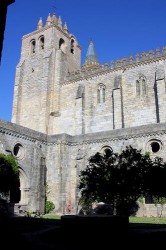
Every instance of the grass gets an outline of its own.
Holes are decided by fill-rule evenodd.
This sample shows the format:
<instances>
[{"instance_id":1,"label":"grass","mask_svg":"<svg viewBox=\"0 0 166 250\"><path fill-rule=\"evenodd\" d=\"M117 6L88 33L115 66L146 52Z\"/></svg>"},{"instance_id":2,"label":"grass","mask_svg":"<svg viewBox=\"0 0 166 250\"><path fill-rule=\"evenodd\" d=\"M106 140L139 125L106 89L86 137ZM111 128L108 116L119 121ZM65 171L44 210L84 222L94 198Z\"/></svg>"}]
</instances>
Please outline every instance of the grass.
<instances>
[{"instance_id":1,"label":"grass","mask_svg":"<svg viewBox=\"0 0 166 250\"><path fill-rule=\"evenodd\" d=\"M161 230L166 229L166 218L154 217L129 217L129 225L130 229L145 230Z\"/></svg>"},{"instance_id":2,"label":"grass","mask_svg":"<svg viewBox=\"0 0 166 250\"><path fill-rule=\"evenodd\" d=\"M154 217L130 217L129 220L130 223L140 223L155 224L166 224L166 218Z\"/></svg>"},{"instance_id":3,"label":"grass","mask_svg":"<svg viewBox=\"0 0 166 250\"><path fill-rule=\"evenodd\" d=\"M132 225L132 223L149 224L165 224L166 226L166 216L165 218L161 217L163 218L155 217L131 217L133 216L129 217L129 221ZM61 217L61 215L53 214L53 213L51 214L46 214L42 216L42 218L47 219L60 219Z\"/></svg>"},{"instance_id":4,"label":"grass","mask_svg":"<svg viewBox=\"0 0 166 250\"><path fill-rule=\"evenodd\" d=\"M46 214L42 216L42 218L47 219L59 219L62 217L60 215L54 214Z\"/></svg>"}]
</instances>

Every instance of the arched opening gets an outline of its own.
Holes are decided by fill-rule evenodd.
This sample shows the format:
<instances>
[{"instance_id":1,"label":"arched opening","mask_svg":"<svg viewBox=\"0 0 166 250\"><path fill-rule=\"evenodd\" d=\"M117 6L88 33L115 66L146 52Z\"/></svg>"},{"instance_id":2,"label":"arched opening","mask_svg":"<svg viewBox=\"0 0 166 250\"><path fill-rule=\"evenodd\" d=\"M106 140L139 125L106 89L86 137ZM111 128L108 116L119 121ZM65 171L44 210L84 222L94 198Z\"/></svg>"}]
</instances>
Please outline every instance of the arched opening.
<instances>
[{"instance_id":1,"label":"arched opening","mask_svg":"<svg viewBox=\"0 0 166 250\"><path fill-rule=\"evenodd\" d=\"M20 181L20 199L19 203L15 204L15 212L20 214L24 213L24 212L27 208L28 203L29 199L29 191L28 180L26 175L22 168L19 168L20 174L19 173Z\"/></svg>"},{"instance_id":2,"label":"arched opening","mask_svg":"<svg viewBox=\"0 0 166 250\"><path fill-rule=\"evenodd\" d=\"M74 39L71 39L70 51L73 55L74 53L74 42L75 44Z\"/></svg>"},{"instance_id":3,"label":"arched opening","mask_svg":"<svg viewBox=\"0 0 166 250\"><path fill-rule=\"evenodd\" d=\"M32 41L31 39L31 43L30 50L31 54L34 54L35 52L36 45L36 41L33 39Z\"/></svg>"},{"instance_id":4,"label":"arched opening","mask_svg":"<svg viewBox=\"0 0 166 250\"><path fill-rule=\"evenodd\" d=\"M163 148L163 144L161 140L157 139L150 139L152 140L148 141L146 148L147 148L147 152L151 153L152 155L159 154L161 153Z\"/></svg>"},{"instance_id":5,"label":"arched opening","mask_svg":"<svg viewBox=\"0 0 166 250\"><path fill-rule=\"evenodd\" d=\"M105 156L110 157L113 151L111 147L109 146L103 146L101 150L100 149L100 153L104 155Z\"/></svg>"},{"instance_id":6,"label":"arched opening","mask_svg":"<svg viewBox=\"0 0 166 250\"><path fill-rule=\"evenodd\" d=\"M41 36L39 39L39 50L43 50L44 48L44 36Z\"/></svg>"},{"instance_id":7,"label":"arched opening","mask_svg":"<svg viewBox=\"0 0 166 250\"><path fill-rule=\"evenodd\" d=\"M24 156L24 150L23 146L19 143L17 143L14 147L13 152L14 156L19 159L22 159Z\"/></svg>"},{"instance_id":8,"label":"arched opening","mask_svg":"<svg viewBox=\"0 0 166 250\"><path fill-rule=\"evenodd\" d=\"M160 144L157 142L152 142L151 145L151 149L153 153L157 153L160 149Z\"/></svg>"},{"instance_id":9,"label":"arched opening","mask_svg":"<svg viewBox=\"0 0 166 250\"><path fill-rule=\"evenodd\" d=\"M59 49L63 49L62 48L65 43L65 41L61 38L60 37L59 44Z\"/></svg>"}]
</instances>

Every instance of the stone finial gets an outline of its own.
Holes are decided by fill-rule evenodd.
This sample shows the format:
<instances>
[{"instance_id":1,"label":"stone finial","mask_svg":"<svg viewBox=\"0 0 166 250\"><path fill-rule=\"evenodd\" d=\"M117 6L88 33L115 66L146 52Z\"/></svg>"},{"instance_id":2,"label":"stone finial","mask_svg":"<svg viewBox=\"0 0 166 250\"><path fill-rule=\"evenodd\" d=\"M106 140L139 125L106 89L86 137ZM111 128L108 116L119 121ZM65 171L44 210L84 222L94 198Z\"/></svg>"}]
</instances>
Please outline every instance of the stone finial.
<instances>
[{"instance_id":1,"label":"stone finial","mask_svg":"<svg viewBox=\"0 0 166 250\"><path fill-rule=\"evenodd\" d=\"M166 46L164 46L162 50L162 51L165 56L166 52Z\"/></svg>"},{"instance_id":2,"label":"stone finial","mask_svg":"<svg viewBox=\"0 0 166 250\"><path fill-rule=\"evenodd\" d=\"M63 29L64 32L68 34L68 30L66 22L65 23Z\"/></svg>"},{"instance_id":3,"label":"stone finial","mask_svg":"<svg viewBox=\"0 0 166 250\"><path fill-rule=\"evenodd\" d=\"M52 20L51 19L50 12L47 18L46 23L47 26L51 25Z\"/></svg>"},{"instance_id":4,"label":"stone finial","mask_svg":"<svg viewBox=\"0 0 166 250\"><path fill-rule=\"evenodd\" d=\"M124 65L127 64L128 61L126 57L125 56L122 60L122 64Z\"/></svg>"},{"instance_id":5,"label":"stone finial","mask_svg":"<svg viewBox=\"0 0 166 250\"><path fill-rule=\"evenodd\" d=\"M104 65L104 69L108 69L109 67L108 62L105 62Z\"/></svg>"},{"instance_id":6,"label":"stone finial","mask_svg":"<svg viewBox=\"0 0 166 250\"><path fill-rule=\"evenodd\" d=\"M141 59L144 60L146 59L146 52L142 52L141 55Z\"/></svg>"},{"instance_id":7,"label":"stone finial","mask_svg":"<svg viewBox=\"0 0 166 250\"><path fill-rule=\"evenodd\" d=\"M159 56L160 54L160 49L158 48L156 48L156 56Z\"/></svg>"},{"instance_id":8,"label":"stone finial","mask_svg":"<svg viewBox=\"0 0 166 250\"><path fill-rule=\"evenodd\" d=\"M114 68L115 64L116 63L112 60L110 63L110 67L113 68Z\"/></svg>"},{"instance_id":9,"label":"stone finial","mask_svg":"<svg viewBox=\"0 0 166 250\"><path fill-rule=\"evenodd\" d=\"M116 61L116 66L119 67L121 66L121 61L122 60L118 59Z\"/></svg>"},{"instance_id":10,"label":"stone finial","mask_svg":"<svg viewBox=\"0 0 166 250\"><path fill-rule=\"evenodd\" d=\"M42 18L40 17L37 27L38 30L42 28L43 26Z\"/></svg>"},{"instance_id":11,"label":"stone finial","mask_svg":"<svg viewBox=\"0 0 166 250\"><path fill-rule=\"evenodd\" d=\"M154 52L155 51L151 50L149 52L149 58L153 58L154 56Z\"/></svg>"},{"instance_id":12,"label":"stone finial","mask_svg":"<svg viewBox=\"0 0 166 250\"><path fill-rule=\"evenodd\" d=\"M61 16L59 16L58 20L58 24L59 28L63 29L62 28L62 23Z\"/></svg>"},{"instance_id":13,"label":"stone finial","mask_svg":"<svg viewBox=\"0 0 166 250\"><path fill-rule=\"evenodd\" d=\"M55 12L52 17L52 22L53 24L57 24L57 18L55 14Z\"/></svg>"},{"instance_id":14,"label":"stone finial","mask_svg":"<svg viewBox=\"0 0 166 250\"><path fill-rule=\"evenodd\" d=\"M138 62L140 58L139 59L139 54L137 52L136 57L136 61Z\"/></svg>"},{"instance_id":15,"label":"stone finial","mask_svg":"<svg viewBox=\"0 0 166 250\"><path fill-rule=\"evenodd\" d=\"M129 60L131 64L134 60L133 56L131 55L130 54L129 59Z\"/></svg>"}]
</instances>

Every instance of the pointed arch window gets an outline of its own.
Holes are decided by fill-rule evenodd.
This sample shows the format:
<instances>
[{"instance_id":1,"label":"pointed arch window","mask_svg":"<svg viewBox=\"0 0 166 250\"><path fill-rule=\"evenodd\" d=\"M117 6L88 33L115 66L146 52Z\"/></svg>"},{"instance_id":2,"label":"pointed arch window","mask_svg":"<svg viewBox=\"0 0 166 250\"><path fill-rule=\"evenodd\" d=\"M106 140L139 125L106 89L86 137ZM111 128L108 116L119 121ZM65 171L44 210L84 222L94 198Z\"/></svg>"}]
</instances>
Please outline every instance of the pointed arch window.
<instances>
[{"instance_id":1,"label":"pointed arch window","mask_svg":"<svg viewBox=\"0 0 166 250\"><path fill-rule=\"evenodd\" d=\"M145 77L144 76L140 76L138 80L136 80L136 95L139 96L143 96L147 95L147 82Z\"/></svg>"},{"instance_id":2,"label":"pointed arch window","mask_svg":"<svg viewBox=\"0 0 166 250\"><path fill-rule=\"evenodd\" d=\"M33 54L35 53L36 47L36 42L34 38L32 41L31 39L30 46L30 53Z\"/></svg>"},{"instance_id":3,"label":"pointed arch window","mask_svg":"<svg viewBox=\"0 0 166 250\"><path fill-rule=\"evenodd\" d=\"M72 40L71 38L70 51L73 55L74 53L74 43L75 43L73 38Z\"/></svg>"},{"instance_id":4,"label":"pointed arch window","mask_svg":"<svg viewBox=\"0 0 166 250\"><path fill-rule=\"evenodd\" d=\"M44 40L44 36L41 36L39 39L39 50L43 50L44 49L44 45L45 41Z\"/></svg>"},{"instance_id":5,"label":"pointed arch window","mask_svg":"<svg viewBox=\"0 0 166 250\"><path fill-rule=\"evenodd\" d=\"M101 84L98 85L97 94L97 103L105 103L105 85Z\"/></svg>"}]
</instances>

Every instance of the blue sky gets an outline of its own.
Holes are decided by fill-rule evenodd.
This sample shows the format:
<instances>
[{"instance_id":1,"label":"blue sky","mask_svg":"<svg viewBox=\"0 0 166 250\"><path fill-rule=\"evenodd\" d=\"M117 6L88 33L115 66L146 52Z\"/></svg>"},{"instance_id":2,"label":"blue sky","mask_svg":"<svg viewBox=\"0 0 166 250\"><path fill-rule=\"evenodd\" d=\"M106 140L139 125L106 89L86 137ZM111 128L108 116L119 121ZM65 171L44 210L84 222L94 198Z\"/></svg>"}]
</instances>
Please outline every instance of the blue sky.
<instances>
[{"instance_id":1,"label":"blue sky","mask_svg":"<svg viewBox=\"0 0 166 250\"><path fill-rule=\"evenodd\" d=\"M21 40L22 36L35 30L40 17L42 17L44 24L49 13L53 14L55 12L57 16L61 16L63 24L66 21L70 33L74 34L82 48L82 62L84 61L90 39L92 38L97 56L100 63L108 62L132 55L135 56L136 53L146 52L160 48L166 45L166 0L111 0L51 0L16 0L15 4L9 6L7 15L5 35L0 71L0 119L11 121L13 95L15 76L15 70L20 58L21 44Z\"/></svg>"}]
</instances>

